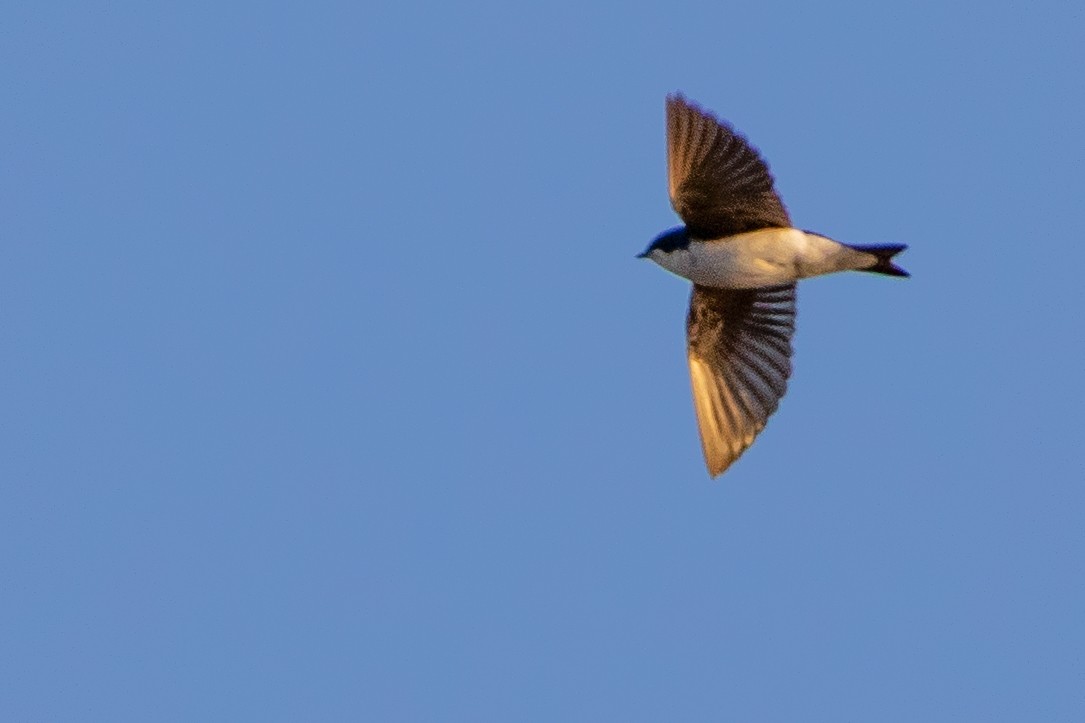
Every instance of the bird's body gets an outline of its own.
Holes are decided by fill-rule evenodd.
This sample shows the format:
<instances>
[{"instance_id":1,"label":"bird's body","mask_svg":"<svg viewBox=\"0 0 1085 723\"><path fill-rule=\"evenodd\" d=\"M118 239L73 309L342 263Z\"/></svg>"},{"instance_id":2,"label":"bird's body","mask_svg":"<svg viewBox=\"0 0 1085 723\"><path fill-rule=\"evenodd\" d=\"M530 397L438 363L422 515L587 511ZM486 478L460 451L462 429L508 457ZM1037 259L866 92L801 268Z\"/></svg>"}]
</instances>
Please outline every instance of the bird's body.
<instances>
[{"instance_id":1,"label":"bird's body","mask_svg":"<svg viewBox=\"0 0 1085 723\"><path fill-rule=\"evenodd\" d=\"M876 254L840 243L823 236L793 228L770 227L741 233L720 239L698 240L691 238L684 226L666 233L685 237L686 244L660 256L657 262L669 271L700 285L726 289L749 289L771 286L844 270L866 270L877 263Z\"/></svg>"},{"instance_id":2,"label":"bird's body","mask_svg":"<svg viewBox=\"0 0 1085 723\"><path fill-rule=\"evenodd\" d=\"M695 407L706 464L712 477L721 473L747 449L782 399L791 370L791 338L794 332L796 280L846 270L867 271L897 276L909 275L891 262L894 255L906 248L901 245L851 246L793 227L764 161L734 129L676 95L667 99L668 171L671 202L686 224L660 234L642 255L694 284L687 324L687 350Z\"/></svg>"}]
</instances>

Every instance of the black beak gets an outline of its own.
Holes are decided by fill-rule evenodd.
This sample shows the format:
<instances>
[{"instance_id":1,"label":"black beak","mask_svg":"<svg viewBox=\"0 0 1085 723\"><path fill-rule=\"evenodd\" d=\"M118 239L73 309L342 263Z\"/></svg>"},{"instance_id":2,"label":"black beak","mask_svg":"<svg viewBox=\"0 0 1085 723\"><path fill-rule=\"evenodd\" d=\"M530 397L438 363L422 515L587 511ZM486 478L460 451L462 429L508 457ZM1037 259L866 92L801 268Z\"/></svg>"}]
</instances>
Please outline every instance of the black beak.
<instances>
[{"instance_id":1,"label":"black beak","mask_svg":"<svg viewBox=\"0 0 1085 723\"><path fill-rule=\"evenodd\" d=\"M645 251L636 255L636 258L640 259L641 258L646 258L649 256L649 252Z\"/></svg>"}]
</instances>

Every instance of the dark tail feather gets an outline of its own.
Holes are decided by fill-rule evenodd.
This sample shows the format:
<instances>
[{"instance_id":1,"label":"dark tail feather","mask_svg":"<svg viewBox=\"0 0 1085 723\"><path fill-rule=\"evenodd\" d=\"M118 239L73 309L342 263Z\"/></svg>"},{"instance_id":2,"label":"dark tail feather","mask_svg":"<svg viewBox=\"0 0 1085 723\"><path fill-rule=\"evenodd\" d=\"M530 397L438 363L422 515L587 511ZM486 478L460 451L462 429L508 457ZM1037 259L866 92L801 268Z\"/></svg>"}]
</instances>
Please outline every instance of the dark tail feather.
<instances>
[{"instance_id":1,"label":"dark tail feather","mask_svg":"<svg viewBox=\"0 0 1085 723\"><path fill-rule=\"evenodd\" d=\"M875 245L851 246L853 249L874 255L877 259L872 266L859 270L893 276L910 277L909 273L892 262L893 257L906 249L907 245L890 245Z\"/></svg>"}]
</instances>

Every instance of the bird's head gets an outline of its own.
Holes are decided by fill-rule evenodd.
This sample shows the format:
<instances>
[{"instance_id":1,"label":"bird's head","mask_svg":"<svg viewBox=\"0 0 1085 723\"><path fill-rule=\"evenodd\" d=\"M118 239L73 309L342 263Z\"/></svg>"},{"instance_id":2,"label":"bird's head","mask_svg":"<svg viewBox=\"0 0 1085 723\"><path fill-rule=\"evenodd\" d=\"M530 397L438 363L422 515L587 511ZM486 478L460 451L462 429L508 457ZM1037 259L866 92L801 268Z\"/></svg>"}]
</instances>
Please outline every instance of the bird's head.
<instances>
[{"instance_id":1,"label":"bird's head","mask_svg":"<svg viewBox=\"0 0 1085 723\"><path fill-rule=\"evenodd\" d=\"M683 266L690 242L690 237L686 226L679 226L660 233L652 242L645 251L637 255L637 258L647 258L667 269L680 273L678 267Z\"/></svg>"},{"instance_id":2,"label":"bird's head","mask_svg":"<svg viewBox=\"0 0 1085 723\"><path fill-rule=\"evenodd\" d=\"M678 226L663 232L656 236L646 250L637 256L637 258L648 258L658 262L660 258L675 251L687 249L691 241L686 226Z\"/></svg>"}]
</instances>

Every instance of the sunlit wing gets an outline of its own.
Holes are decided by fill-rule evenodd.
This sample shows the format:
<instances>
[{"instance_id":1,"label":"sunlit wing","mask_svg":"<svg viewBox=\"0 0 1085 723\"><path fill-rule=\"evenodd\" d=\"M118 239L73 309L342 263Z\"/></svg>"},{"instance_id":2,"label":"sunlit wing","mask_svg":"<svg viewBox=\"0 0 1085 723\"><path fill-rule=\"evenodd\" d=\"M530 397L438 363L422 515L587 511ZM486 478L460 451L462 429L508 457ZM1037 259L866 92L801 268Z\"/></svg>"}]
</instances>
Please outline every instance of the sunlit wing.
<instances>
[{"instance_id":1,"label":"sunlit wing","mask_svg":"<svg viewBox=\"0 0 1085 723\"><path fill-rule=\"evenodd\" d=\"M694 286L687 323L688 357L694 402L706 465L712 477L722 473L751 445L784 395L791 370L791 340L795 326L795 283L761 289L731 290Z\"/></svg>"}]
</instances>

